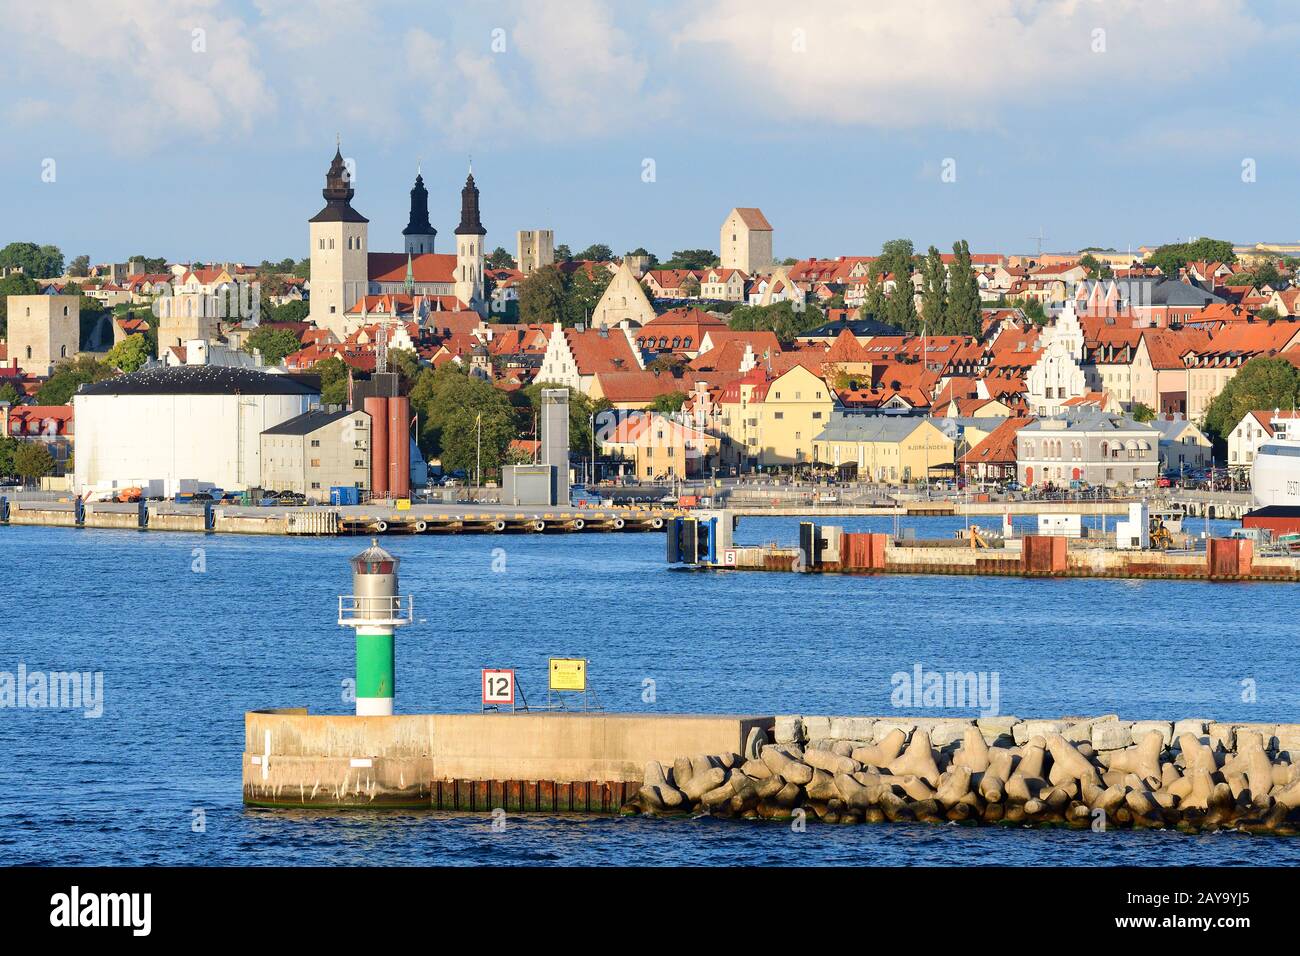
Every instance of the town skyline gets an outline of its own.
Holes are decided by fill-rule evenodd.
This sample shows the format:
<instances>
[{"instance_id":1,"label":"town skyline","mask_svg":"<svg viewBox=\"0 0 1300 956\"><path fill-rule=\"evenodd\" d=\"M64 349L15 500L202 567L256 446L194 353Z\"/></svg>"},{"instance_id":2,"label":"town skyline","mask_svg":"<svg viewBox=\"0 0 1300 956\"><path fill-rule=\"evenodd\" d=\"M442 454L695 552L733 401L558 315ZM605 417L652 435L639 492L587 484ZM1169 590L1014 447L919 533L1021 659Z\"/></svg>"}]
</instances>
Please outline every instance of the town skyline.
<instances>
[{"instance_id":1,"label":"town skyline","mask_svg":"<svg viewBox=\"0 0 1300 956\"><path fill-rule=\"evenodd\" d=\"M283 13L252 3L162 5L140 0L113 8L132 13L111 44L93 42L102 12L79 14L57 5L43 17L0 3L12 30L68 57L15 56L0 105L11 139L0 155L6 239L52 244L98 263L142 254L184 261L271 261L305 255L304 229L337 134L357 169L357 204L380 237L399 234L418 163L429 188L431 218L442 236L454 226L458 186L472 155L490 247L511 248L517 230L546 228L573 250L605 242L617 255L641 246L666 259L676 249L714 247L718 218L735 206L761 206L773 222L777 259L875 254L889 238L909 237L919 249L966 239L974 251L1031 252L1070 251L1093 245L1124 250L1206 236L1244 243L1300 239L1285 215L1300 184L1294 132L1268 119L1285 113L1281 81L1296 28L1270 16L1276 3L1195 2L1174 19L1160 3L1028 4L1012 15L999 3L975 3L926 18L897 3L847 13L816 5L797 14L764 8L757 28L729 2L691 9L666 3L655 17L596 2L580 4L567 30L557 30L547 3L433 17L387 3L342 19ZM871 60L871 69L799 71L806 58ZM122 106L106 110L94 91L112 75ZM327 80L325 62L358 64Z\"/></svg>"}]
</instances>

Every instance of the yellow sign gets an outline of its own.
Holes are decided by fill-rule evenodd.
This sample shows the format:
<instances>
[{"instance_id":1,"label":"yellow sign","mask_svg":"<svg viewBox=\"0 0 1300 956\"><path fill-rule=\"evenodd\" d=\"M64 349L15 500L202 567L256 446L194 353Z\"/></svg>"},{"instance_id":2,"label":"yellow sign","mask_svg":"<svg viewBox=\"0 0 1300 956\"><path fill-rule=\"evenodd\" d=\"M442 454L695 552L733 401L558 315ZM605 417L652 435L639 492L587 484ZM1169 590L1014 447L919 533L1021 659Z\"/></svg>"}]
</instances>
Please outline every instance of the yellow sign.
<instances>
[{"instance_id":1,"label":"yellow sign","mask_svg":"<svg viewBox=\"0 0 1300 956\"><path fill-rule=\"evenodd\" d=\"M549 686L551 690L574 691L586 691L586 659L551 658L549 662Z\"/></svg>"},{"instance_id":2,"label":"yellow sign","mask_svg":"<svg viewBox=\"0 0 1300 956\"><path fill-rule=\"evenodd\" d=\"M409 499L395 499L395 509L401 511L410 509L411 503Z\"/></svg>"}]
</instances>

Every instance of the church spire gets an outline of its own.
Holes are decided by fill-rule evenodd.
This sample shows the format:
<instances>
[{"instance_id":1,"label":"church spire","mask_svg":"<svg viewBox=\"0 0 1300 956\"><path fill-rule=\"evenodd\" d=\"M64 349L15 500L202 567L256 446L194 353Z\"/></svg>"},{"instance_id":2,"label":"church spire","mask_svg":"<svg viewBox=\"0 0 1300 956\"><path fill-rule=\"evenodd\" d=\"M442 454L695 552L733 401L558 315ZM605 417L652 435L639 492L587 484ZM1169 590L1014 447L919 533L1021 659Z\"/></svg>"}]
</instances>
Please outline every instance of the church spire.
<instances>
[{"instance_id":1,"label":"church spire","mask_svg":"<svg viewBox=\"0 0 1300 956\"><path fill-rule=\"evenodd\" d=\"M455 231L455 235L475 235L482 236L486 234L486 229L481 225L479 206L479 190L475 184L471 168L462 192L462 200L461 221Z\"/></svg>"},{"instance_id":2,"label":"church spire","mask_svg":"<svg viewBox=\"0 0 1300 956\"><path fill-rule=\"evenodd\" d=\"M413 187L410 192L410 214L408 224L404 230L406 251L411 254L433 253L437 230L430 223L428 211L428 193L417 164L417 176Z\"/></svg>"},{"instance_id":3,"label":"church spire","mask_svg":"<svg viewBox=\"0 0 1300 956\"><path fill-rule=\"evenodd\" d=\"M349 169L341 153L341 145L337 145L335 154L326 175L325 185L321 194L326 201L326 205L310 222L340 221L365 223L369 221L350 206L351 201L355 194Z\"/></svg>"}]
</instances>

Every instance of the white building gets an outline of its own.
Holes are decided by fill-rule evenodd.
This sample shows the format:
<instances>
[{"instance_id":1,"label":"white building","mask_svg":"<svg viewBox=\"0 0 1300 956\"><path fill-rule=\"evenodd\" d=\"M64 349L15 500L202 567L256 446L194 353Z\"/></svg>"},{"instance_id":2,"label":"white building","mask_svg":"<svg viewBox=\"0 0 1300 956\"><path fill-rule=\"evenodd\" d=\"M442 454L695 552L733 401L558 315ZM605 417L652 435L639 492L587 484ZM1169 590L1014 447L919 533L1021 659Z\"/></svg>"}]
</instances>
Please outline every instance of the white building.
<instances>
[{"instance_id":1,"label":"white building","mask_svg":"<svg viewBox=\"0 0 1300 956\"><path fill-rule=\"evenodd\" d=\"M73 490L83 494L137 486L156 494L172 494L185 486L239 490L261 485L261 432L301 414L320 402L318 390L289 375L214 365L155 367L81 387L73 399L77 436Z\"/></svg>"},{"instance_id":2,"label":"white building","mask_svg":"<svg viewBox=\"0 0 1300 956\"><path fill-rule=\"evenodd\" d=\"M1260 445L1266 440L1273 437L1286 438L1300 437L1300 411L1289 410L1258 410L1247 413L1233 429L1227 440L1228 467L1238 471L1248 471L1253 464Z\"/></svg>"},{"instance_id":3,"label":"white building","mask_svg":"<svg viewBox=\"0 0 1300 956\"><path fill-rule=\"evenodd\" d=\"M1061 413L1067 400L1084 396L1088 391L1086 377L1082 364L1084 356L1084 335L1072 302L1068 302L1057 318L1042 330L1039 341L1042 352L1037 362L1026 374L1026 399L1035 416L1053 416Z\"/></svg>"}]
</instances>

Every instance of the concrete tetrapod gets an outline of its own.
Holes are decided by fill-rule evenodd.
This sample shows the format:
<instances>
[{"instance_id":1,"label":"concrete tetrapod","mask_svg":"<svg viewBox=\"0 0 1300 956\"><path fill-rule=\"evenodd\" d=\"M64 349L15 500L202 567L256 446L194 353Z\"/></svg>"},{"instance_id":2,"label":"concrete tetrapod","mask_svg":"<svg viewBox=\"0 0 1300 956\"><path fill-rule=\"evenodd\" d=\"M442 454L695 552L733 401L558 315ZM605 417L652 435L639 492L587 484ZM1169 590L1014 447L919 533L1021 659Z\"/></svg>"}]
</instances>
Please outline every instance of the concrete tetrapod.
<instances>
[{"instance_id":1,"label":"concrete tetrapod","mask_svg":"<svg viewBox=\"0 0 1300 956\"><path fill-rule=\"evenodd\" d=\"M1300 833L1300 768L1291 764L1289 751L1270 752L1265 743L1282 737L1241 728L1236 735L1200 736L1184 731L1171 738L1157 729L1138 734L1135 742L1121 750L1101 750L1057 732L1019 737L1025 743L1014 747L1003 733L990 746L978 727L966 727L959 742L950 728L941 738L952 742L936 749L927 730L918 727L910 736L895 727L877 745L823 738L807 751L792 744L766 745L755 760L731 752L676 759L670 772L659 762L647 764L644 784L625 810L653 814L696 812L735 817L787 820L797 808L806 808L807 818L829 823L925 821L1085 827L1103 813L1107 826L1200 831L1231 827L1264 833ZM1034 725L1050 728L1052 721L1037 721Z\"/></svg>"}]
</instances>

